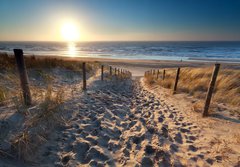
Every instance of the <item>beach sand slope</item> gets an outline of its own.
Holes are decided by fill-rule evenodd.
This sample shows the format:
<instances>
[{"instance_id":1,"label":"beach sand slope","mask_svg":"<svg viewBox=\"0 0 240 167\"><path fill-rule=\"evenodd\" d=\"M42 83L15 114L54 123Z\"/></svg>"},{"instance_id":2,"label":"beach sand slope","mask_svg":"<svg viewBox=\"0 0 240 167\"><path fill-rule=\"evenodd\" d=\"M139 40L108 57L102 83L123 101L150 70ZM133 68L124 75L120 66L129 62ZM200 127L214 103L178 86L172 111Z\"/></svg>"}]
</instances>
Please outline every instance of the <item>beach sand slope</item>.
<instances>
[{"instance_id":1,"label":"beach sand slope","mask_svg":"<svg viewBox=\"0 0 240 167\"><path fill-rule=\"evenodd\" d=\"M37 153L33 158L37 165L46 167L55 165L56 166L144 166L142 167L154 166L235 166L239 165L239 156L238 145L232 143L225 147L222 138L217 138L223 134L227 135L227 128L239 128L238 124L229 124L221 132L214 124L215 122L210 119L201 119L190 111L186 110L188 106L180 105L176 103L174 98L166 97L166 94L157 94L157 91L151 90L144 84L144 80L137 77L133 80L118 80L115 78L102 81L96 76L89 81L88 90L85 92L80 92L76 94L64 104L64 111L68 116L64 126L59 126L51 135L46 143L42 145ZM235 132L228 130L231 135ZM225 124L227 125L226 121L220 122ZM207 124L209 120L211 124Z\"/></svg>"}]
</instances>

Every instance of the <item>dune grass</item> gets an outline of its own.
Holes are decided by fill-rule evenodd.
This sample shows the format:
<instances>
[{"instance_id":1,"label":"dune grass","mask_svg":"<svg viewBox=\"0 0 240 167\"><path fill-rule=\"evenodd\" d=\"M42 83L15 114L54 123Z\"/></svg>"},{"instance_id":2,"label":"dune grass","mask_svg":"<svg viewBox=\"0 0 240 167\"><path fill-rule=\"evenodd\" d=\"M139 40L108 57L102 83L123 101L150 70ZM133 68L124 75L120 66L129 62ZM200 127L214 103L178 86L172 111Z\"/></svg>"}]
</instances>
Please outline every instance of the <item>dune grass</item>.
<instances>
[{"instance_id":1,"label":"dune grass","mask_svg":"<svg viewBox=\"0 0 240 167\"><path fill-rule=\"evenodd\" d=\"M78 76L82 76L82 63L83 62L79 61L57 58L45 57L25 56L25 60L26 66L30 80L33 80L39 83L43 83L43 84L47 85L53 81L57 77L60 79L62 78L70 80L74 80L74 77ZM20 86L18 73L17 72L15 59L13 55L9 55L5 53L0 53L0 103L7 99L12 97L15 93L20 91L19 88ZM90 75L94 74L94 73L99 67L99 62L92 62L90 63L86 63L86 72ZM54 69L61 69L62 73L58 76L53 76L51 72ZM31 81L30 85L33 89L33 85Z\"/></svg>"},{"instance_id":2,"label":"dune grass","mask_svg":"<svg viewBox=\"0 0 240 167\"><path fill-rule=\"evenodd\" d=\"M0 87L0 102L5 100L6 96L6 94L5 96L6 92L5 89L1 86Z\"/></svg>"},{"instance_id":3,"label":"dune grass","mask_svg":"<svg viewBox=\"0 0 240 167\"><path fill-rule=\"evenodd\" d=\"M54 128L59 125L64 124L65 121L62 116L62 111L63 111L62 107L61 107L64 102L64 90L60 90L54 94L51 86L49 86L45 95L44 101L38 105L38 107L32 111L31 111L26 114L26 118L27 118L24 124L24 129L14 136L11 141L11 144L13 148L15 153L13 156L15 156L22 160L27 161L31 161L37 150L39 146L47 141L49 135Z\"/></svg>"},{"instance_id":4,"label":"dune grass","mask_svg":"<svg viewBox=\"0 0 240 167\"><path fill-rule=\"evenodd\" d=\"M59 67L64 68L68 70L75 71L82 71L82 62L78 61L64 59L66 60L64 60L60 58L42 57L29 56L25 56L24 59L25 59L26 67L30 69L33 68L37 69L48 68L54 68ZM6 70L15 69L16 67L15 59L13 55L9 55L5 53L0 53L0 70ZM96 63L86 64L86 70L87 72L91 71L94 67L98 66L98 62L94 62Z\"/></svg>"},{"instance_id":5,"label":"dune grass","mask_svg":"<svg viewBox=\"0 0 240 167\"><path fill-rule=\"evenodd\" d=\"M65 125L63 103L68 102L68 91L72 89L76 85L81 84L82 70L82 61L77 61L65 59L47 58L49 57L39 58L32 56L25 57L25 61L27 69L33 102L33 106L29 108L23 105L19 77L14 56L5 54L0 54L0 103L5 104L5 101L11 101L15 108L17 114L21 114L24 118L23 124L19 127L17 132L12 132L11 136L7 139L11 145L11 156L26 161L32 161L38 150L38 147L46 142L53 129L64 124ZM90 63L86 63L86 67L87 77L92 76L99 67L99 62L92 62Z\"/></svg>"},{"instance_id":6,"label":"dune grass","mask_svg":"<svg viewBox=\"0 0 240 167\"><path fill-rule=\"evenodd\" d=\"M186 93L200 99L204 99L206 95L211 77L213 71L213 67L207 67L203 68L181 68L179 81L177 91L179 93ZM214 90L213 101L219 103L223 103L238 107L240 106L240 70L226 69L220 69L217 80L215 89ZM172 89L175 81L176 69L166 69L166 75L164 81L162 78L162 70L160 70L160 76L157 80L156 76L148 76L146 81L149 85L156 84L161 86L165 88Z\"/></svg>"}]
</instances>

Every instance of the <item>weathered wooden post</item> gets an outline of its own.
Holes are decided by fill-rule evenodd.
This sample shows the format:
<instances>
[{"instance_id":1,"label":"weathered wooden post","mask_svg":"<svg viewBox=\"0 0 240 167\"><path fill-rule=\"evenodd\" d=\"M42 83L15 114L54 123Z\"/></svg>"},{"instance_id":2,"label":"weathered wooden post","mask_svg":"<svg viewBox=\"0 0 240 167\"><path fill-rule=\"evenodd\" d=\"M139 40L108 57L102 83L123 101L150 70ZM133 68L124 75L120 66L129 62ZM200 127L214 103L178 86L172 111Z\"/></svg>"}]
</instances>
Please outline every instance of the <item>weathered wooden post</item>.
<instances>
[{"instance_id":1,"label":"weathered wooden post","mask_svg":"<svg viewBox=\"0 0 240 167\"><path fill-rule=\"evenodd\" d=\"M160 78L159 77L159 72L160 74L159 70L157 70L157 74L156 79Z\"/></svg>"},{"instance_id":2,"label":"weathered wooden post","mask_svg":"<svg viewBox=\"0 0 240 167\"><path fill-rule=\"evenodd\" d=\"M178 68L177 71L175 81L173 92L173 94L175 94L177 89L177 86L179 78L180 68Z\"/></svg>"},{"instance_id":3,"label":"weathered wooden post","mask_svg":"<svg viewBox=\"0 0 240 167\"><path fill-rule=\"evenodd\" d=\"M101 65L101 79L103 82L104 69L104 65Z\"/></svg>"},{"instance_id":4,"label":"weathered wooden post","mask_svg":"<svg viewBox=\"0 0 240 167\"><path fill-rule=\"evenodd\" d=\"M32 101L31 94L29 86L29 81L28 77L25 63L23 55L23 53L22 49L16 49L12 50L14 51L15 58L17 65L17 66L19 73L21 85L24 101L25 105L31 105L32 103Z\"/></svg>"},{"instance_id":5,"label":"weathered wooden post","mask_svg":"<svg viewBox=\"0 0 240 167\"><path fill-rule=\"evenodd\" d=\"M165 68L163 71L163 81L165 78Z\"/></svg>"},{"instance_id":6,"label":"weathered wooden post","mask_svg":"<svg viewBox=\"0 0 240 167\"><path fill-rule=\"evenodd\" d=\"M215 85L216 81L220 66L220 64L215 64L214 70L213 71L211 80L209 84L208 90L206 98L205 103L203 114L203 118L204 117L208 116L208 112L211 100Z\"/></svg>"},{"instance_id":7,"label":"weathered wooden post","mask_svg":"<svg viewBox=\"0 0 240 167\"><path fill-rule=\"evenodd\" d=\"M116 75L117 70L115 66L114 70L114 74L116 77Z\"/></svg>"},{"instance_id":8,"label":"weathered wooden post","mask_svg":"<svg viewBox=\"0 0 240 167\"><path fill-rule=\"evenodd\" d=\"M109 67L110 72L110 76L112 76L112 66Z\"/></svg>"},{"instance_id":9,"label":"weathered wooden post","mask_svg":"<svg viewBox=\"0 0 240 167\"><path fill-rule=\"evenodd\" d=\"M82 66L83 80L83 89L85 92L86 88L86 63L84 62L83 61Z\"/></svg>"}]
</instances>

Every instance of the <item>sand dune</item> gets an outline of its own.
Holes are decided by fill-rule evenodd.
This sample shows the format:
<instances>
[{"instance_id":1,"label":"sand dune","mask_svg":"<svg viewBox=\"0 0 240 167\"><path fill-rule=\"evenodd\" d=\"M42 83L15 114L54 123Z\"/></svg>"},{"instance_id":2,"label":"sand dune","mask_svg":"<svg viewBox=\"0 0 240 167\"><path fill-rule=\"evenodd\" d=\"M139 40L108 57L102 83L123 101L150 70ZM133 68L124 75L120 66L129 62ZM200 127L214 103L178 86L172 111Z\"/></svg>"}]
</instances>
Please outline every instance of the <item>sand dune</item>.
<instances>
[{"instance_id":1,"label":"sand dune","mask_svg":"<svg viewBox=\"0 0 240 167\"><path fill-rule=\"evenodd\" d=\"M114 77L105 76L103 81L100 80L99 72L92 76L88 80L88 89L86 92L78 91L79 87L79 83L72 83L71 87L64 86L66 100L61 106L61 117L56 118L63 119L64 123L57 125L45 139L45 141L40 144L35 152L30 153L30 161L24 162L14 159L6 155L0 158L0 166L41 166L45 167L56 166L140 166L146 167L151 166L221 166L238 166L240 156L239 139L240 135L239 131L240 125L239 123L216 118L202 118L201 114L193 112L191 108L191 100L179 95L173 96L159 87L148 87L143 78L134 76L134 79L119 80ZM1 125L1 134L4 127L4 125ZM71 81L65 80L66 84ZM53 127L44 127L50 129Z\"/></svg>"},{"instance_id":2,"label":"sand dune","mask_svg":"<svg viewBox=\"0 0 240 167\"><path fill-rule=\"evenodd\" d=\"M152 92L145 86L143 81L138 79L134 81L129 80L123 81L109 80L102 82L96 76L92 81L87 92L76 94L74 99L69 101L64 104L66 113L71 113L69 120L65 126L60 127L52 133L50 140L42 146L36 157L38 166L72 166L169 166L220 166L224 165L231 166L236 165L239 154L237 148L230 153L228 160L217 148L207 147L213 136L208 134L204 135L205 130L204 125L198 123L195 116L186 114L184 110L177 108L174 104L169 104Z\"/></svg>"}]
</instances>

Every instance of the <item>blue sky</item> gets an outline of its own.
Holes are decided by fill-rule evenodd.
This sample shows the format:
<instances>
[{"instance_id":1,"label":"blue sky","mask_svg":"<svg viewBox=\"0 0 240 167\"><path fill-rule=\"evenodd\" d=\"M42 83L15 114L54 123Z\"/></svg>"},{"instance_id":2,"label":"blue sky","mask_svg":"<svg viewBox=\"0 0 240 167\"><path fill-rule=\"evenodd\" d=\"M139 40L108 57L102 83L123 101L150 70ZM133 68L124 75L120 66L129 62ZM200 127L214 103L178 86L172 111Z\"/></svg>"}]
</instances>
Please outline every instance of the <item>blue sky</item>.
<instances>
[{"instance_id":1,"label":"blue sky","mask_svg":"<svg viewBox=\"0 0 240 167\"><path fill-rule=\"evenodd\" d=\"M77 0L0 0L0 40L37 41L57 41L62 40L60 32L61 26L66 22L74 22L80 32L81 36L80 40L89 41L116 41L121 40L125 41L148 40L174 40L240 40L240 0Z\"/></svg>"}]
</instances>

